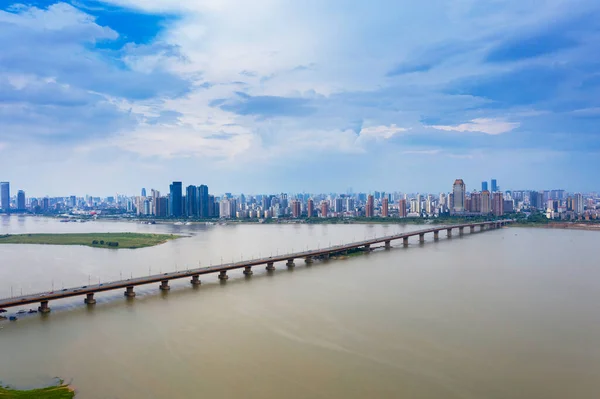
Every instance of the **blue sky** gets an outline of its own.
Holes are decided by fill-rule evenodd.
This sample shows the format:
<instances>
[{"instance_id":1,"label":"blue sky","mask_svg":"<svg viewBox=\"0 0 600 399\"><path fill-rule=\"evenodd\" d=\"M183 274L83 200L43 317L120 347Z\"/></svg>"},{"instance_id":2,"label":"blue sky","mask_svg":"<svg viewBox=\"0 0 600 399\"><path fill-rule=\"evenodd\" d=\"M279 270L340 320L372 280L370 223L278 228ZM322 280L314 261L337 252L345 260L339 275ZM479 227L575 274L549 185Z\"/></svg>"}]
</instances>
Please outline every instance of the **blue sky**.
<instances>
[{"instance_id":1,"label":"blue sky","mask_svg":"<svg viewBox=\"0 0 600 399\"><path fill-rule=\"evenodd\" d=\"M494 177L504 189L563 188L574 191L600 190L597 177L600 164L600 3L594 0L501 1L461 0L402 1L280 0L93 0L2 2L0 16L0 178L34 195L137 193L141 187L166 190L171 180L183 180L185 184L208 184L213 192L345 192L350 186L356 191L448 192L455 178L464 178L469 190Z\"/></svg>"}]
</instances>

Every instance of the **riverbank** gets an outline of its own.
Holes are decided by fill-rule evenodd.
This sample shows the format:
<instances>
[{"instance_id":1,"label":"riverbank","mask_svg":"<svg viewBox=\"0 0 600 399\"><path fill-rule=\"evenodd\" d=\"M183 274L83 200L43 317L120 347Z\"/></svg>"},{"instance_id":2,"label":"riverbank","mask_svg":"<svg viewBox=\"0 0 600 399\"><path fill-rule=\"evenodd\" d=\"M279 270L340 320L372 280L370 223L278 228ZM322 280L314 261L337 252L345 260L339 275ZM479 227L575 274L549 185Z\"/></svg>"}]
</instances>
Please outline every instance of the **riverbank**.
<instances>
[{"instance_id":1,"label":"riverbank","mask_svg":"<svg viewBox=\"0 0 600 399\"><path fill-rule=\"evenodd\" d=\"M0 235L0 244L29 244L52 245L80 245L98 248L125 249L134 249L154 246L182 237L178 235L164 234L120 233L68 233L66 234L14 234Z\"/></svg>"},{"instance_id":2,"label":"riverbank","mask_svg":"<svg viewBox=\"0 0 600 399\"><path fill-rule=\"evenodd\" d=\"M29 390L12 390L14 389L0 387L0 398L13 399L71 399L75 397L75 390L60 381L59 385L44 388Z\"/></svg>"},{"instance_id":3,"label":"riverbank","mask_svg":"<svg viewBox=\"0 0 600 399\"><path fill-rule=\"evenodd\" d=\"M593 231L600 231L600 224L595 224L573 223L565 222L563 223L516 223L510 224L510 227L522 227L535 228L558 229L580 230Z\"/></svg>"}]
</instances>

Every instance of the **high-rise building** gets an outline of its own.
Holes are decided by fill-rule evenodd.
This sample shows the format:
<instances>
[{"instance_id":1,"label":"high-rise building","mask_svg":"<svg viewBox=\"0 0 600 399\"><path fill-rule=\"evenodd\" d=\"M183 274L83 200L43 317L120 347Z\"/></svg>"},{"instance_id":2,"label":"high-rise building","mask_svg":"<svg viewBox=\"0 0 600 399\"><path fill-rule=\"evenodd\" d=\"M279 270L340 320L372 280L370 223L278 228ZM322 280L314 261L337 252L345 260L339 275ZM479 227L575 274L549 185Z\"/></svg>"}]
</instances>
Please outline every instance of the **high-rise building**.
<instances>
[{"instance_id":1,"label":"high-rise building","mask_svg":"<svg viewBox=\"0 0 600 399\"><path fill-rule=\"evenodd\" d=\"M373 217L374 215L374 199L373 195L368 195L365 207L365 216L368 217Z\"/></svg>"},{"instance_id":2,"label":"high-rise building","mask_svg":"<svg viewBox=\"0 0 600 399\"><path fill-rule=\"evenodd\" d=\"M73 208L77 206L77 199L75 195L71 195L73 196L70 196L70 202L69 206Z\"/></svg>"},{"instance_id":3,"label":"high-rise building","mask_svg":"<svg viewBox=\"0 0 600 399\"><path fill-rule=\"evenodd\" d=\"M583 214L584 208L583 197L581 193L577 193L575 194L574 195L573 204L574 212L578 214Z\"/></svg>"},{"instance_id":4,"label":"high-rise building","mask_svg":"<svg viewBox=\"0 0 600 399\"><path fill-rule=\"evenodd\" d=\"M504 213L504 202L503 193L501 192L494 192L493 194L492 207L492 211L495 217L496 216L502 216Z\"/></svg>"},{"instance_id":5,"label":"high-rise building","mask_svg":"<svg viewBox=\"0 0 600 399\"><path fill-rule=\"evenodd\" d=\"M354 212L355 210L355 202L354 198L350 197L349 197L347 198L346 199L346 211L349 212Z\"/></svg>"},{"instance_id":6,"label":"high-rise building","mask_svg":"<svg viewBox=\"0 0 600 399\"><path fill-rule=\"evenodd\" d=\"M198 216L201 218L207 218L211 216L209 210L211 205L209 203L209 193L207 185L199 185L198 188L197 201L198 199ZM214 203L214 198L213 201Z\"/></svg>"},{"instance_id":7,"label":"high-rise building","mask_svg":"<svg viewBox=\"0 0 600 399\"><path fill-rule=\"evenodd\" d=\"M498 188L496 179L491 179L491 192L494 193L498 191Z\"/></svg>"},{"instance_id":8,"label":"high-rise building","mask_svg":"<svg viewBox=\"0 0 600 399\"><path fill-rule=\"evenodd\" d=\"M0 182L0 209L1 209L5 212L10 212L10 183L8 182Z\"/></svg>"},{"instance_id":9,"label":"high-rise building","mask_svg":"<svg viewBox=\"0 0 600 399\"><path fill-rule=\"evenodd\" d=\"M415 212L421 214L423 209L422 204L422 196L419 194L417 194L416 198L416 202Z\"/></svg>"},{"instance_id":10,"label":"high-rise building","mask_svg":"<svg viewBox=\"0 0 600 399\"><path fill-rule=\"evenodd\" d=\"M307 215L309 218L314 216L314 202L312 198L309 198L307 201Z\"/></svg>"},{"instance_id":11,"label":"high-rise building","mask_svg":"<svg viewBox=\"0 0 600 399\"><path fill-rule=\"evenodd\" d=\"M218 211L219 210L218 206L215 202L215 200L214 195L209 195L208 198L208 217L210 218L217 217L219 216Z\"/></svg>"},{"instance_id":12,"label":"high-rise building","mask_svg":"<svg viewBox=\"0 0 600 399\"><path fill-rule=\"evenodd\" d=\"M230 200L228 199L222 199L219 203L219 209L220 209L219 213L219 217L222 218L231 218L231 213Z\"/></svg>"},{"instance_id":13,"label":"high-rise building","mask_svg":"<svg viewBox=\"0 0 600 399\"><path fill-rule=\"evenodd\" d=\"M487 191L488 189L488 183L489 182L485 181L481 183L481 191Z\"/></svg>"},{"instance_id":14,"label":"high-rise building","mask_svg":"<svg viewBox=\"0 0 600 399\"><path fill-rule=\"evenodd\" d=\"M155 211L155 215L158 217L167 217L168 215L168 202L169 202L167 197L157 197L156 200Z\"/></svg>"},{"instance_id":15,"label":"high-rise building","mask_svg":"<svg viewBox=\"0 0 600 399\"><path fill-rule=\"evenodd\" d=\"M326 217L328 216L329 212L329 202L324 200L323 200L320 205L321 213L321 217L325 218Z\"/></svg>"},{"instance_id":16,"label":"high-rise building","mask_svg":"<svg viewBox=\"0 0 600 399\"><path fill-rule=\"evenodd\" d=\"M478 193L475 192L471 193L471 206L469 210L471 212L476 213L480 213L481 211L481 193ZM486 191L488 190L483 190Z\"/></svg>"},{"instance_id":17,"label":"high-rise building","mask_svg":"<svg viewBox=\"0 0 600 399\"><path fill-rule=\"evenodd\" d=\"M186 193L185 200L186 204L185 208L187 217L198 217L198 200L197 196L198 192L198 188L194 185L190 185L186 187Z\"/></svg>"},{"instance_id":18,"label":"high-rise building","mask_svg":"<svg viewBox=\"0 0 600 399\"><path fill-rule=\"evenodd\" d=\"M489 214L491 210L490 207L490 192L486 190L481 192L481 206L480 204L481 213L485 215Z\"/></svg>"},{"instance_id":19,"label":"high-rise building","mask_svg":"<svg viewBox=\"0 0 600 399\"><path fill-rule=\"evenodd\" d=\"M23 190L19 190L17 196L17 210L22 211L24 211L26 208L26 200L25 193Z\"/></svg>"},{"instance_id":20,"label":"high-rise building","mask_svg":"<svg viewBox=\"0 0 600 399\"><path fill-rule=\"evenodd\" d=\"M269 209L271 206L272 199L271 196L268 196L266 195L262 197L262 209L265 210Z\"/></svg>"},{"instance_id":21,"label":"high-rise building","mask_svg":"<svg viewBox=\"0 0 600 399\"><path fill-rule=\"evenodd\" d=\"M183 215L182 210L183 206L182 195L182 182L174 182L170 185L169 208L169 215L172 217L180 217Z\"/></svg>"},{"instance_id":22,"label":"high-rise building","mask_svg":"<svg viewBox=\"0 0 600 399\"><path fill-rule=\"evenodd\" d=\"M387 196L382 199L381 212L381 216L384 217L388 217L389 215L389 204Z\"/></svg>"},{"instance_id":23,"label":"high-rise building","mask_svg":"<svg viewBox=\"0 0 600 399\"><path fill-rule=\"evenodd\" d=\"M301 215L301 204L299 200L292 200L291 204L292 210L292 217L295 218L299 218Z\"/></svg>"},{"instance_id":24,"label":"high-rise building","mask_svg":"<svg viewBox=\"0 0 600 399\"><path fill-rule=\"evenodd\" d=\"M400 199L398 205L398 213L399 217L403 217L403 218L407 216L407 204L406 199Z\"/></svg>"},{"instance_id":25,"label":"high-rise building","mask_svg":"<svg viewBox=\"0 0 600 399\"><path fill-rule=\"evenodd\" d=\"M334 201L334 211L336 214L340 214L343 213L343 199L339 197L336 197Z\"/></svg>"},{"instance_id":26,"label":"high-rise building","mask_svg":"<svg viewBox=\"0 0 600 399\"><path fill-rule=\"evenodd\" d=\"M42 210L44 211L48 211L50 207L49 197L44 197L42 201Z\"/></svg>"},{"instance_id":27,"label":"high-rise building","mask_svg":"<svg viewBox=\"0 0 600 399\"><path fill-rule=\"evenodd\" d=\"M430 194L428 194L426 198L425 207L426 212L429 216L430 215L434 214L434 203L433 196Z\"/></svg>"},{"instance_id":28,"label":"high-rise building","mask_svg":"<svg viewBox=\"0 0 600 399\"><path fill-rule=\"evenodd\" d=\"M147 189L143 188L141 190L141 195L142 197L146 197L147 195L146 190Z\"/></svg>"},{"instance_id":29,"label":"high-rise building","mask_svg":"<svg viewBox=\"0 0 600 399\"><path fill-rule=\"evenodd\" d=\"M465 212L465 207L466 187L464 181L461 179L456 179L453 185L453 211L456 213Z\"/></svg>"}]
</instances>

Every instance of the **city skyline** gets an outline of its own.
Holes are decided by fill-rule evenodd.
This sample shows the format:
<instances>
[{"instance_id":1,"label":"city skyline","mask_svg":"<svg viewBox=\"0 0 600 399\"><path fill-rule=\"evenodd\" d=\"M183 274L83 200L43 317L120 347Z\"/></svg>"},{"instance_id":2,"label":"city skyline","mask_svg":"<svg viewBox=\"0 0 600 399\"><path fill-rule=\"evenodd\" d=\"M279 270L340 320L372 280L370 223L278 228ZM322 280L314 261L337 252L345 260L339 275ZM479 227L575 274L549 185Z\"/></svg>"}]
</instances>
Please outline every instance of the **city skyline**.
<instances>
[{"instance_id":1,"label":"city skyline","mask_svg":"<svg viewBox=\"0 0 600 399\"><path fill-rule=\"evenodd\" d=\"M561 186L570 191L598 191L593 171L600 169L599 111L600 95L596 66L600 49L595 34L600 4L596 1L551 0L544 5L513 0L490 4L445 2L434 8L426 4L377 0L347 7L337 1L312 3L228 0L222 2L122 0L38 0L24 4L10 0L0 5L0 44L4 50L0 65L0 167L2 180L20 182L19 188L36 195L59 195L64 192L91 193L128 192L137 186L160 187L167 181L203 182L221 193L235 187L242 192L317 192L332 191L406 188L417 192L434 192L458 176L472 183L492 175L516 188Z\"/></svg>"}]
</instances>

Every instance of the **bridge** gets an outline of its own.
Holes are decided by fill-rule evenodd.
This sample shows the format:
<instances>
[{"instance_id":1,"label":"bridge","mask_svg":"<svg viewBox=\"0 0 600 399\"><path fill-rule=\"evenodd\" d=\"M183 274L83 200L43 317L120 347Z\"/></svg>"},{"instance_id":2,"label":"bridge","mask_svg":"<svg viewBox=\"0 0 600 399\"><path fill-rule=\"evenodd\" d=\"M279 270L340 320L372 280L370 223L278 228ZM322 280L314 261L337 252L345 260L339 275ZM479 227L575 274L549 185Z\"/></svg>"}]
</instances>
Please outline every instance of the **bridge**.
<instances>
[{"instance_id":1,"label":"bridge","mask_svg":"<svg viewBox=\"0 0 600 399\"><path fill-rule=\"evenodd\" d=\"M227 271L244 268L244 275L249 276L253 274L252 267L266 264L266 270L271 271L275 270L274 264L278 262L286 262L285 265L290 268L295 266L294 260L303 259L307 264L311 264L315 259L327 259L333 255L341 255L353 250L372 251L371 245L383 244L386 249L391 248L391 241L402 240L403 246L408 246L410 237L419 237L419 243L425 243L425 234L432 234L435 240L439 240L439 233L445 231L448 238L451 238L454 230L458 230L459 235L463 236L465 228L469 228L470 233L474 233L478 227L481 231L499 228L513 221L511 220L499 220L482 222L440 226L340 245L319 249L229 263L213 266L127 279L105 283L64 289L57 291L46 292L0 299L0 308L7 308L35 303L39 303L38 311L42 313L50 313L49 301L78 296L85 296L84 302L89 305L95 304L94 294L119 289L124 289L124 295L131 298L135 296L134 287L154 283L160 283L159 289L165 291L170 290L169 281L177 279L192 277L190 281L192 285L201 285L200 275L218 273L218 279L225 282L228 278Z\"/></svg>"}]
</instances>

